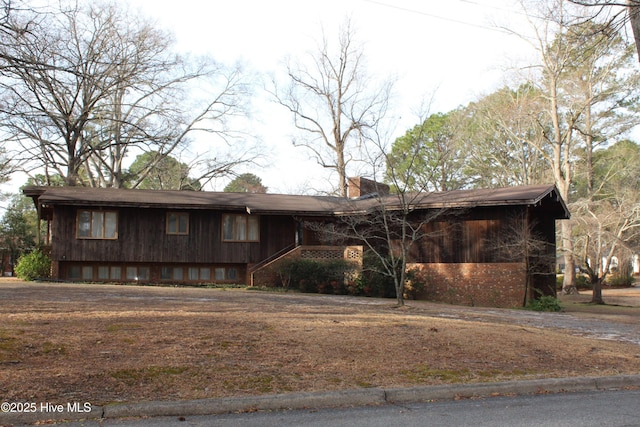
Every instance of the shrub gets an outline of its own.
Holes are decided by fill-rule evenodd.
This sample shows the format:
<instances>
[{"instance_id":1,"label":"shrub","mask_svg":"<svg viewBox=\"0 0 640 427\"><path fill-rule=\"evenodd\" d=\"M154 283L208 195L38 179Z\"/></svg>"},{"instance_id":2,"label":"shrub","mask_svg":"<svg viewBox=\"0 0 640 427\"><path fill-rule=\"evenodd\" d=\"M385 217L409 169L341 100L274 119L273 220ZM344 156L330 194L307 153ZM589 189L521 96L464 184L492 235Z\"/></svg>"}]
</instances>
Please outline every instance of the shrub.
<instances>
[{"instance_id":1,"label":"shrub","mask_svg":"<svg viewBox=\"0 0 640 427\"><path fill-rule=\"evenodd\" d=\"M575 280L575 285L578 290L588 290L593 289L589 279L587 275L581 274L577 274ZM562 289L564 277L564 275L558 274L556 277L556 288L558 291Z\"/></svg>"},{"instance_id":2,"label":"shrub","mask_svg":"<svg viewBox=\"0 0 640 427\"><path fill-rule=\"evenodd\" d=\"M391 298L395 298L396 296L395 287L393 278L386 274L382 273L384 269L383 263L379 256L370 251L365 251L363 258L364 270L362 275L363 289L363 295L368 296Z\"/></svg>"},{"instance_id":3,"label":"shrub","mask_svg":"<svg viewBox=\"0 0 640 427\"><path fill-rule=\"evenodd\" d=\"M46 278L50 277L51 262L50 258L39 250L35 250L27 254L21 256L18 260L15 270L17 276L22 279L30 281L39 278Z\"/></svg>"},{"instance_id":4,"label":"shrub","mask_svg":"<svg viewBox=\"0 0 640 427\"><path fill-rule=\"evenodd\" d=\"M282 277L287 277L291 287L298 288L301 292L318 293L345 294L347 290L344 283L345 279L344 273L350 268L349 262L343 260L321 261L306 259L294 259L282 263L278 268L278 274Z\"/></svg>"},{"instance_id":5,"label":"shrub","mask_svg":"<svg viewBox=\"0 0 640 427\"><path fill-rule=\"evenodd\" d=\"M364 295L365 282L361 273L359 275L348 282L346 286L346 291L348 295L357 296Z\"/></svg>"},{"instance_id":6,"label":"shrub","mask_svg":"<svg viewBox=\"0 0 640 427\"><path fill-rule=\"evenodd\" d=\"M562 310L562 307L559 302L557 298L553 296L543 296L529 301L526 307L527 309L536 311L553 312L557 312Z\"/></svg>"},{"instance_id":7,"label":"shrub","mask_svg":"<svg viewBox=\"0 0 640 427\"><path fill-rule=\"evenodd\" d=\"M582 290L588 290L592 289L593 285L592 285L588 276L580 274L576 276L575 284L577 289Z\"/></svg>"},{"instance_id":8,"label":"shrub","mask_svg":"<svg viewBox=\"0 0 640 427\"><path fill-rule=\"evenodd\" d=\"M611 277L607 281L607 285L614 287L629 287L634 283L634 278L630 275L625 275L617 273Z\"/></svg>"},{"instance_id":9,"label":"shrub","mask_svg":"<svg viewBox=\"0 0 640 427\"><path fill-rule=\"evenodd\" d=\"M409 269L406 273L406 279L404 291L404 299L415 299L423 292L426 285L423 280L418 270L414 269Z\"/></svg>"}]
</instances>

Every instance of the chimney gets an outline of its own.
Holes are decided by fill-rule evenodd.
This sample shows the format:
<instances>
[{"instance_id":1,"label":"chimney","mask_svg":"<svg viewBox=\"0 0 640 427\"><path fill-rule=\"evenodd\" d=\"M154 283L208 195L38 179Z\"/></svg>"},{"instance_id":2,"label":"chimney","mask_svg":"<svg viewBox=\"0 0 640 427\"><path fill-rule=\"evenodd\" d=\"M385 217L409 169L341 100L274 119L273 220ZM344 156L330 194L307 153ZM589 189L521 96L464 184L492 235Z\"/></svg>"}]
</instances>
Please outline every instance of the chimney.
<instances>
[{"instance_id":1,"label":"chimney","mask_svg":"<svg viewBox=\"0 0 640 427\"><path fill-rule=\"evenodd\" d=\"M361 177L348 178L348 198L355 199L370 195L379 195L383 196L389 194L389 186L381 183Z\"/></svg>"}]
</instances>

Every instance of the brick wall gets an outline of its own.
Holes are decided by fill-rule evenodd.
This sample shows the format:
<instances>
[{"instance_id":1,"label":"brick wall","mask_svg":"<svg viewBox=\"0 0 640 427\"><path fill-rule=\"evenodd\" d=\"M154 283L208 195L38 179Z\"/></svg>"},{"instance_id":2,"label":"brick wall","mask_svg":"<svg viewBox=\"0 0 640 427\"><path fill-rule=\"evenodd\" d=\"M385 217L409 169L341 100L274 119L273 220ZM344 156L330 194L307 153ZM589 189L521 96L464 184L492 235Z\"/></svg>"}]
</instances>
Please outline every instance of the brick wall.
<instances>
[{"instance_id":1,"label":"brick wall","mask_svg":"<svg viewBox=\"0 0 640 427\"><path fill-rule=\"evenodd\" d=\"M525 289L525 267L523 263L436 263L422 264L408 264L408 269L415 271L417 279L424 283L424 289L417 295L417 299L461 305L497 307L522 307Z\"/></svg>"},{"instance_id":2,"label":"brick wall","mask_svg":"<svg viewBox=\"0 0 640 427\"><path fill-rule=\"evenodd\" d=\"M348 198L358 198L370 194L376 193L382 195L388 195L390 188L388 185L364 178L360 177L353 177L348 179Z\"/></svg>"}]
</instances>

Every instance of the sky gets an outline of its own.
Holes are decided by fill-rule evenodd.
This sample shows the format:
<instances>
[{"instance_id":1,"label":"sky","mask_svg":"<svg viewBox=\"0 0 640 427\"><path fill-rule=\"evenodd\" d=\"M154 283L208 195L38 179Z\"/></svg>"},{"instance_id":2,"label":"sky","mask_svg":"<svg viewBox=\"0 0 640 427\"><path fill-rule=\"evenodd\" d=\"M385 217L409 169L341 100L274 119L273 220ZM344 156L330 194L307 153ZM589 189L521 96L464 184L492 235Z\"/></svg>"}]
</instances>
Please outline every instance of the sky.
<instances>
[{"instance_id":1,"label":"sky","mask_svg":"<svg viewBox=\"0 0 640 427\"><path fill-rule=\"evenodd\" d=\"M174 32L178 50L195 54L206 54L229 65L240 60L252 71L265 76L282 71L285 58L300 59L315 48L323 27L330 41L341 23L349 16L355 25L357 38L364 43L367 73L382 79L391 77L396 79L393 115L394 138L400 136L419 122L417 113L424 113L426 104L430 104L429 113L445 112L466 104L504 85L504 68L527 50L527 44L496 27L493 22L513 24L522 19L518 6L511 0L239 0L230 1L207 0L128 0L129 7L156 19L160 26ZM260 167L252 167L246 170L259 176L272 193L312 193L329 189L329 181L336 178L309 158L310 153L303 148L292 147L293 124L291 115L275 104L268 101L264 93L258 95L252 129L260 138L261 151L269 154ZM221 179L208 189L221 191L227 181Z\"/></svg>"},{"instance_id":2,"label":"sky","mask_svg":"<svg viewBox=\"0 0 640 427\"><path fill-rule=\"evenodd\" d=\"M395 118L392 139L401 135L419 122L418 113L424 114L426 105L430 105L428 113L446 112L475 100L506 84L504 68L520 57L527 54L527 43L494 26L493 21L517 27L524 17L512 0L182 0L127 0L128 7L156 20L159 27L173 32L179 52L210 55L217 60L227 64L241 61L249 71L265 76L282 71L285 58L299 59L314 48L323 27L330 40L347 16L355 25L358 40L364 43L367 73L382 79L392 77L396 79L395 94L391 116ZM329 189L330 173L316 164L305 149L292 146L293 123L291 115L267 99L266 93L258 93L251 128L260 139L261 151L268 154L260 167L255 166L238 172L251 172L259 176L271 193L312 193ZM228 181L222 180L213 183L207 190L221 191ZM196 141L192 152L202 152L205 142ZM18 186L23 184L15 180L11 184Z\"/></svg>"}]
</instances>

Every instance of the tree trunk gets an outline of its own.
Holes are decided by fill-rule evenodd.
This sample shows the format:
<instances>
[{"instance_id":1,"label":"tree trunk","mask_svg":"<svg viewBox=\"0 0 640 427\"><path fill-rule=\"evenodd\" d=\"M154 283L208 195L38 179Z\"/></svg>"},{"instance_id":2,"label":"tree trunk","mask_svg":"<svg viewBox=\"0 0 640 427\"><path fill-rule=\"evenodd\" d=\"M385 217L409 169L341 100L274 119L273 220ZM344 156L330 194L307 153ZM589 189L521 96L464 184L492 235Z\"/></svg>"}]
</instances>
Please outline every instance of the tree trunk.
<instances>
[{"instance_id":1,"label":"tree trunk","mask_svg":"<svg viewBox=\"0 0 640 427\"><path fill-rule=\"evenodd\" d=\"M337 160L337 167L336 169L338 173L339 184L338 189L341 197L347 198L348 194L347 178L346 167L346 163L344 157L344 151L336 152Z\"/></svg>"},{"instance_id":2,"label":"tree trunk","mask_svg":"<svg viewBox=\"0 0 640 427\"><path fill-rule=\"evenodd\" d=\"M640 6L637 0L627 0L627 4L629 19L633 33L635 41L636 49L640 59Z\"/></svg>"},{"instance_id":3,"label":"tree trunk","mask_svg":"<svg viewBox=\"0 0 640 427\"><path fill-rule=\"evenodd\" d=\"M575 284L575 260L573 254L572 225L567 221L563 221L561 226L562 242L562 250L564 255L565 267L564 277L562 289L562 294L566 295L569 294L578 294Z\"/></svg>"},{"instance_id":4,"label":"tree trunk","mask_svg":"<svg viewBox=\"0 0 640 427\"><path fill-rule=\"evenodd\" d=\"M406 252L405 257L401 262L400 271L400 277L398 277L398 272L395 272L394 276L394 283L396 290L396 296L398 308L404 306L404 286L406 278Z\"/></svg>"},{"instance_id":5,"label":"tree trunk","mask_svg":"<svg viewBox=\"0 0 640 427\"><path fill-rule=\"evenodd\" d=\"M596 278L592 280L593 291L591 303L593 304L597 304L604 305L605 303L602 296L602 279L600 278Z\"/></svg>"},{"instance_id":6,"label":"tree trunk","mask_svg":"<svg viewBox=\"0 0 640 427\"><path fill-rule=\"evenodd\" d=\"M404 306L405 303L404 302L403 289L397 289L401 286L396 286L397 302L397 306L400 307Z\"/></svg>"}]
</instances>

